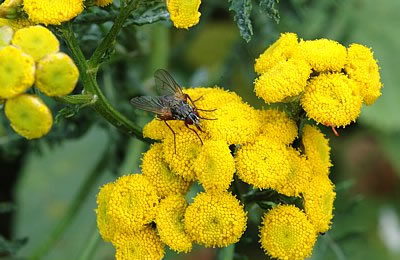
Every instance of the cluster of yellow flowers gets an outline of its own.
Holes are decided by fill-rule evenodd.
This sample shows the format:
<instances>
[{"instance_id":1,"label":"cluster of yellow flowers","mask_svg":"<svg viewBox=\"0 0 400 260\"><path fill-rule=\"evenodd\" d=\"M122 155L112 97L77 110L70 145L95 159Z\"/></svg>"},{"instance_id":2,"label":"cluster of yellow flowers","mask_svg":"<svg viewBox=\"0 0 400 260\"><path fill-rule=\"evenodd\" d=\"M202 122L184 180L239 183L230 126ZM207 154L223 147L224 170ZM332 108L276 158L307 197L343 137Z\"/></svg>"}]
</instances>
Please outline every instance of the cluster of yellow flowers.
<instances>
[{"instance_id":1,"label":"cluster of yellow flowers","mask_svg":"<svg viewBox=\"0 0 400 260\"><path fill-rule=\"evenodd\" d=\"M82 13L85 7L85 0L56 0L58 1L50 0L5 0L0 7L4 9L6 14L11 12L17 8L21 8L28 15L28 19L16 19L10 23L20 23L19 20L28 21L34 24L57 25L70 20ZM170 14L170 18L176 28L183 28L187 29L197 24L199 20L201 13L198 11L202 0L165 0L167 8ZM114 0L95 0L94 2L97 6L104 7L112 3Z\"/></svg>"},{"instance_id":2,"label":"cluster of yellow flowers","mask_svg":"<svg viewBox=\"0 0 400 260\"><path fill-rule=\"evenodd\" d=\"M97 219L100 232L105 241L111 241L117 249L116 256L118 260L127 259L140 259L145 255L152 256L147 259L162 259L164 244L178 252L189 252L194 242L207 247L225 247L239 240L246 228L247 215L240 201L228 190L236 172L240 179L258 189L273 189L284 195L304 198L304 211L292 206L279 206L266 213L260 233L262 247L272 256L281 259L302 259L310 254L318 233L327 231L330 226L335 195L334 188L328 177L330 161L328 140L324 136L315 126L307 125L303 128L301 152L290 144L299 136L296 124L285 112L273 109L257 110L244 102L235 93L216 88L193 88L184 90L195 101L195 105L200 109L209 111L200 111L202 117L215 120L202 120L202 128L204 132L198 132L203 144L194 132L186 127L182 121L169 121L176 137L162 120L154 119L144 127L144 136L159 140L144 154L141 167L143 173L124 176L113 183L107 184L101 188L98 197ZM193 202L189 206L184 197L193 181L200 183L205 191L196 195ZM134 238L148 233L149 240L141 241Z\"/></svg>"},{"instance_id":3,"label":"cluster of yellow flowers","mask_svg":"<svg viewBox=\"0 0 400 260\"><path fill-rule=\"evenodd\" d=\"M74 18L80 14L84 9L85 5L85 0L56 0L58 1L50 0L5 0L0 7L4 9L8 8L10 10L17 8L21 8L28 16L27 20L34 24L57 25L70 20ZM95 3L97 6L104 7L112 3L112 0L95 0Z\"/></svg>"},{"instance_id":4,"label":"cluster of yellow flowers","mask_svg":"<svg viewBox=\"0 0 400 260\"><path fill-rule=\"evenodd\" d=\"M298 40L297 35L293 33L286 33L281 35L280 39L273 44L260 55L255 64L255 71L260 75L255 82L255 89L256 95L264 99L266 103L287 102L299 100L308 117L326 126L339 127L344 127L357 119L360 113L362 104L372 105L381 94L380 90L382 86L380 79L379 68L371 50L361 44L352 44L347 48L335 41L325 39L311 40Z\"/></svg>"},{"instance_id":5,"label":"cluster of yellow flowers","mask_svg":"<svg viewBox=\"0 0 400 260\"><path fill-rule=\"evenodd\" d=\"M170 14L170 18L176 28L182 28L187 29L197 24L198 24L201 13L198 11L202 0L165 0L166 2L167 8Z\"/></svg>"},{"instance_id":6,"label":"cluster of yellow flowers","mask_svg":"<svg viewBox=\"0 0 400 260\"><path fill-rule=\"evenodd\" d=\"M61 96L66 95L73 91L78 80L79 74L77 67L69 56L63 53L59 52L59 42L53 33L46 28L38 25L27 27L14 31L12 27L5 25L0 26L0 100L6 100L5 105L5 115L10 120L12 128L19 134L28 139L39 138L48 133L52 125L53 121L51 112L41 99L36 95L28 94L24 93L34 85L37 89L44 94L48 96Z\"/></svg>"}]
</instances>

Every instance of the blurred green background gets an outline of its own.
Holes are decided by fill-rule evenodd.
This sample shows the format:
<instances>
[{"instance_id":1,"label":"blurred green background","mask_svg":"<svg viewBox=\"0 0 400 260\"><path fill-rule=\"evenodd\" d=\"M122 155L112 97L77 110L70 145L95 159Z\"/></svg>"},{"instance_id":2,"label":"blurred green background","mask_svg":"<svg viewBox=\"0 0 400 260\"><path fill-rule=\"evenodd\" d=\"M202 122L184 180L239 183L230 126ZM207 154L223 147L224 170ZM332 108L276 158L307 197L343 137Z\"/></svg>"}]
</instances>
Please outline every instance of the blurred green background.
<instances>
[{"instance_id":1,"label":"blurred green background","mask_svg":"<svg viewBox=\"0 0 400 260\"><path fill-rule=\"evenodd\" d=\"M357 123L340 130L340 137L336 137L327 129L323 129L331 141L333 167L330 177L336 185L337 196L332 229L318 239L311 259L366 260L400 260L400 115L400 76L398 63L400 59L400 0L295 0L281 1L277 6L280 13L279 24L262 12L254 0L252 14L253 36L249 44L241 38L227 1L204 0L200 8L202 15L198 25L188 30L176 30L169 21L140 26L134 23L125 27L119 36L112 58L101 68L98 80L107 97L117 109L142 126L151 119L151 115L133 109L129 104L129 99L137 95L154 94L152 75L157 68L166 68L184 86L220 86L238 93L249 103L259 108L266 105L253 94L254 59L279 37L280 32L294 32L304 39L330 38L347 46L351 43L360 43L372 48L381 68L383 94L372 107L364 107ZM24 243L14 259L22 259L40 251L47 240L65 227L66 231L43 259L72 259L91 254L87 250L91 244L95 255L90 259L114 259L113 246L98 239L95 218L95 196L101 184L115 179L117 175L139 171L141 153L146 150L147 145L121 134L89 108L81 109L76 115L70 107L73 117L61 119L49 135L39 140L27 141L13 133L2 112L0 119L0 161L1 165L0 192L0 244L15 248ZM84 52L89 55L112 23L89 23L84 14L76 19L74 28ZM268 259L257 244L257 214L254 214L240 245L236 247L235 259ZM198 247L191 254L179 256L169 251L165 259L215 259L217 250ZM51 105L54 117L64 106L45 98L47 104ZM86 15L112 11L114 7L107 7L106 11L95 8L88 9ZM76 216L72 216L73 209L80 201L84 203ZM96 184L84 186L93 180ZM13 242L4 243L4 238ZM158 12L166 12L162 7ZM66 221L66 213L71 222Z\"/></svg>"}]
</instances>

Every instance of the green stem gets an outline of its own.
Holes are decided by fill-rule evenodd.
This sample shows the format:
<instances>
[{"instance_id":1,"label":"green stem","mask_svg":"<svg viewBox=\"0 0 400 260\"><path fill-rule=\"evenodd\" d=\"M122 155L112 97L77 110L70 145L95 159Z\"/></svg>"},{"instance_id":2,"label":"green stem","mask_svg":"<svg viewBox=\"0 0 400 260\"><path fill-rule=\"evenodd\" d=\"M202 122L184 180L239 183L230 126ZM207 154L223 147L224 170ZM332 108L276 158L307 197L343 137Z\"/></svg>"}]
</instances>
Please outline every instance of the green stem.
<instances>
[{"instance_id":1,"label":"green stem","mask_svg":"<svg viewBox=\"0 0 400 260\"><path fill-rule=\"evenodd\" d=\"M61 236L71 223L79 211L82 205L90 193L90 191L96 183L98 179L104 171L105 166L107 165L109 153L108 154L108 149L106 149L95 167L81 186L78 192L75 196L73 200L66 213L58 224L54 228L51 232L47 239L34 250L32 256L28 259L37 260L42 259L49 251L59 239Z\"/></svg>"},{"instance_id":2,"label":"green stem","mask_svg":"<svg viewBox=\"0 0 400 260\"><path fill-rule=\"evenodd\" d=\"M80 77L83 84L85 94L94 96L96 100L91 107L113 125L120 130L125 133L146 142L151 143L151 140L143 137L141 130L138 126L120 113L110 104L97 84L96 78L98 65L90 67L84 56L72 29L72 25L68 22L61 30L62 35L72 52L80 72ZM110 38L106 36L105 40L101 43L102 48L95 51L96 55L101 55L103 49L105 48L103 43L106 42L111 45ZM110 31L110 33L115 34L115 29Z\"/></svg>"},{"instance_id":3,"label":"green stem","mask_svg":"<svg viewBox=\"0 0 400 260\"><path fill-rule=\"evenodd\" d=\"M234 256L235 246L235 244L232 244L227 247L221 248L218 250L216 259L219 260L233 260Z\"/></svg>"},{"instance_id":4,"label":"green stem","mask_svg":"<svg viewBox=\"0 0 400 260\"><path fill-rule=\"evenodd\" d=\"M117 36L122 27L126 20L129 16L137 7L139 1L133 0L127 4L125 8L122 9L120 13L116 18L114 23L110 31L98 46L94 52L92 56L88 62L89 68L97 71L101 62L105 55L114 44ZM123 5L122 1L120 5Z\"/></svg>"}]
</instances>

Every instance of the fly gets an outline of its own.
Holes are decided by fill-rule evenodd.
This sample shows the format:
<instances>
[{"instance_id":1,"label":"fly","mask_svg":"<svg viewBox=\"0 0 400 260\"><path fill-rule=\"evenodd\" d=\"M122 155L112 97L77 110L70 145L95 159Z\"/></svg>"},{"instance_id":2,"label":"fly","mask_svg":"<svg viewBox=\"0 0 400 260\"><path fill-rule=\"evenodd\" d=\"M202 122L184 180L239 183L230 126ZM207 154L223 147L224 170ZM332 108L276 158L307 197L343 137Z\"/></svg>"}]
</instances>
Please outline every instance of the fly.
<instances>
[{"instance_id":1,"label":"fly","mask_svg":"<svg viewBox=\"0 0 400 260\"><path fill-rule=\"evenodd\" d=\"M154 76L156 85L162 92L166 93L166 95L160 96L147 96L135 97L131 99L131 104L140 109L150 112L155 113L159 119L164 121L173 134L174 140L175 154L176 152L176 137L175 132L167 122L170 120L179 120L184 121L185 126L189 129L194 132L202 144L204 143L195 129L189 127L189 125L194 125L200 132L204 132L200 126L200 119L209 120L216 120L214 119L205 118L200 116L198 111L211 112L216 110L204 110L196 107L195 102L201 99L201 97L193 101L190 96L184 93L179 85L166 70L160 69L155 72Z\"/></svg>"}]
</instances>

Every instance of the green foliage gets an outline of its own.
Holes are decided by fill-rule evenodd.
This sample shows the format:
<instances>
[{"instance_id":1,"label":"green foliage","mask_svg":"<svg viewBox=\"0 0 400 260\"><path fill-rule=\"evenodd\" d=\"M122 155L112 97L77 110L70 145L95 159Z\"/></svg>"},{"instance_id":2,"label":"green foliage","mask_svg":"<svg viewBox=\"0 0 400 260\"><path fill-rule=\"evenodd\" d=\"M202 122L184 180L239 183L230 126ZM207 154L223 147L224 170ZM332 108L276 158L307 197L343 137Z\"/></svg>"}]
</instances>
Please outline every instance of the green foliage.
<instances>
[{"instance_id":1,"label":"green foliage","mask_svg":"<svg viewBox=\"0 0 400 260\"><path fill-rule=\"evenodd\" d=\"M270 18L274 19L276 23L279 23L280 18L279 11L278 11L276 6L279 2L279 0L259 0L257 1L260 7L261 11L265 12Z\"/></svg>"},{"instance_id":2,"label":"green foliage","mask_svg":"<svg viewBox=\"0 0 400 260\"><path fill-rule=\"evenodd\" d=\"M234 19L236 22L240 32L240 34L245 41L248 42L250 41L253 34L253 30L252 25L250 18L250 16L252 8L252 4L251 0L229 0L230 4L229 10L235 12Z\"/></svg>"},{"instance_id":3,"label":"green foliage","mask_svg":"<svg viewBox=\"0 0 400 260\"><path fill-rule=\"evenodd\" d=\"M7 241L4 237L0 235L0 255L4 255L8 256L9 255L14 255L28 242L28 238L25 238L17 239L13 241Z\"/></svg>"}]
</instances>

